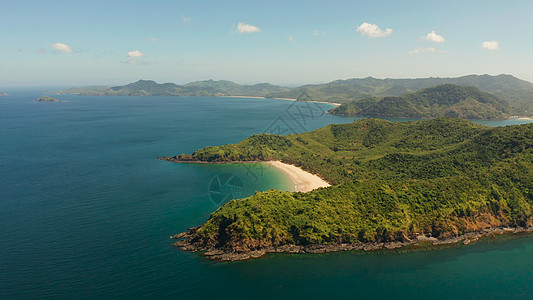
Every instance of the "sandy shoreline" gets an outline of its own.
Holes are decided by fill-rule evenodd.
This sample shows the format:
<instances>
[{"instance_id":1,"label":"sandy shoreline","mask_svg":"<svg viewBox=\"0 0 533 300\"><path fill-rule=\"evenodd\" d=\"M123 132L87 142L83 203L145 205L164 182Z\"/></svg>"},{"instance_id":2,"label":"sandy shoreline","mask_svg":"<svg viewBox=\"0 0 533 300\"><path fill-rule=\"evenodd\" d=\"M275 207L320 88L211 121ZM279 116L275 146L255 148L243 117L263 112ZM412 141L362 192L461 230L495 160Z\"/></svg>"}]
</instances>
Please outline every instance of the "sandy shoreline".
<instances>
[{"instance_id":1,"label":"sandy shoreline","mask_svg":"<svg viewBox=\"0 0 533 300\"><path fill-rule=\"evenodd\" d=\"M533 121L533 117L512 117L514 118L509 118L509 120L520 120Z\"/></svg>"},{"instance_id":2,"label":"sandy shoreline","mask_svg":"<svg viewBox=\"0 0 533 300\"><path fill-rule=\"evenodd\" d=\"M291 180L294 186L293 191L302 192L308 192L316 189L322 187L327 187L332 186L324 180L318 176L310 173L299 168L295 166L277 161L269 161L265 162L272 166L278 169L287 175Z\"/></svg>"},{"instance_id":3,"label":"sandy shoreline","mask_svg":"<svg viewBox=\"0 0 533 300\"><path fill-rule=\"evenodd\" d=\"M178 156L169 157L170 156L160 157L157 159L177 163L206 164L233 164L256 163L265 163L280 170L289 177L293 185L291 191L302 192L308 192L323 187L327 187L331 186L330 184L318 176L308 172L298 167L278 161L223 161L213 162L190 160L180 160Z\"/></svg>"},{"instance_id":4,"label":"sandy shoreline","mask_svg":"<svg viewBox=\"0 0 533 300\"><path fill-rule=\"evenodd\" d=\"M270 99L281 100L298 101L297 99L291 98L270 98L254 96L219 96L222 97L239 98L243 98L262 99ZM339 106L342 104L333 102L317 101L303 101L306 102L312 102L329 104L337 106Z\"/></svg>"}]
</instances>

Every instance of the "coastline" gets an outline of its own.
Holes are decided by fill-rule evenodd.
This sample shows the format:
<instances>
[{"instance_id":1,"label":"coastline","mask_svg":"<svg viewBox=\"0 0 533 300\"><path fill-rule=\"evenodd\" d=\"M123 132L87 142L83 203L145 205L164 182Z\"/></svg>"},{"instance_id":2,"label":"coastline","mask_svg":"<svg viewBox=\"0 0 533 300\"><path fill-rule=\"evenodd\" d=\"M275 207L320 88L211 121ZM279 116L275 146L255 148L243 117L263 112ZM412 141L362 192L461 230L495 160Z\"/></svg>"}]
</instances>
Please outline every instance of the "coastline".
<instances>
[{"instance_id":1,"label":"coastline","mask_svg":"<svg viewBox=\"0 0 533 300\"><path fill-rule=\"evenodd\" d=\"M184 251L198 252L210 259L220 261L241 261L255 258L259 258L269 253L308 254L319 254L332 252L349 251L363 251L388 250L410 247L420 247L420 249L432 249L437 247L462 243L465 246L476 242L482 238L496 237L497 235L527 233L533 232L533 227L497 227L487 228L479 231L466 233L462 235L443 239L439 239L422 235L406 241L379 242L369 243L337 244L321 245L323 244L300 245L289 244L271 247L266 247L248 251L239 251L236 249L220 249L213 247L207 247L200 245L193 240L201 227L191 228L186 232L170 236L171 239L178 239L172 245Z\"/></svg>"},{"instance_id":2,"label":"coastline","mask_svg":"<svg viewBox=\"0 0 533 300\"><path fill-rule=\"evenodd\" d=\"M533 121L533 117L512 117L507 120L520 120L529 121Z\"/></svg>"},{"instance_id":3,"label":"coastline","mask_svg":"<svg viewBox=\"0 0 533 300\"><path fill-rule=\"evenodd\" d=\"M331 186L330 184L318 176L293 165L287 164L280 161L266 161L265 163L269 164L282 172L289 177L293 184L295 192L307 192L323 187L327 187Z\"/></svg>"},{"instance_id":4,"label":"coastline","mask_svg":"<svg viewBox=\"0 0 533 300\"><path fill-rule=\"evenodd\" d=\"M239 98L243 98L262 99L268 99L281 100L298 101L298 99L292 98L271 98L256 96L216 96L219 97ZM319 103L330 104L335 106L339 106L342 104L340 103L333 102L319 101L315 101L309 100L311 101L301 101L304 102L312 102Z\"/></svg>"}]
</instances>

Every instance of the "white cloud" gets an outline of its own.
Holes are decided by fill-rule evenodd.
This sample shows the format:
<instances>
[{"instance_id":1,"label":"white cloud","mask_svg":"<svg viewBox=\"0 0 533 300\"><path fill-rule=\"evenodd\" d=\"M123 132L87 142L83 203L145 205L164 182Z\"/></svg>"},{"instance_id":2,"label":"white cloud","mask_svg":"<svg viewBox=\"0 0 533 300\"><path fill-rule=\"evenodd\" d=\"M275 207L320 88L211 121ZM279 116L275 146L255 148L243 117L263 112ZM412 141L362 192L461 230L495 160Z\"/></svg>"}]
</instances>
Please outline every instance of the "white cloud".
<instances>
[{"instance_id":1,"label":"white cloud","mask_svg":"<svg viewBox=\"0 0 533 300\"><path fill-rule=\"evenodd\" d=\"M66 44L57 42L51 45L52 48L58 51L69 53L72 53L73 51L72 47Z\"/></svg>"},{"instance_id":2,"label":"white cloud","mask_svg":"<svg viewBox=\"0 0 533 300\"><path fill-rule=\"evenodd\" d=\"M182 15L181 17L182 21L186 23L190 21L191 21L192 18L191 17L187 17Z\"/></svg>"},{"instance_id":3,"label":"white cloud","mask_svg":"<svg viewBox=\"0 0 533 300\"><path fill-rule=\"evenodd\" d=\"M46 49L41 47L41 48L38 49L38 53L40 54L44 54L48 51Z\"/></svg>"},{"instance_id":4,"label":"white cloud","mask_svg":"<svg viewBox=\"0 0 533 300\"><path fill-rule=\"evenodd\" d=\"M138 50L134 50L132 51L131 51L127 53L129 57L136 58L138 57L142 57L146 55L146 54L143 53Z\"/></svg>"},{"instance_id":5,"label":"white cloud","mask_svg":"<svg viewBox=\"0 0 533 300\"><path fill-rule=\"evenodd\" d=\"M389 28L388 28L384 30L380 29L378 25L372 24L365 22L364 22L357 28L357 32L362 33L360 34L375 38L376 37L385 37L390 36L393 30Z\"/></svg>"},{"instance_id":6,"label":"white cloud","mask_svg":"<svg viewBox=\"0 0 533 300\"><path fill-rule=\"evenodd\" d=\"M497 41L486 41L484 42L483 42L481 47L488 50L499 50L499 42Z\"/></svg>"},{"instance_id":7,"label":"white cloud","mask_svg":"<svg viewBox=\"0 0 533 300\"><path fill-rule=\"evenodd\" d=\"M253 25L251 25L240 22L237 26L237 29L240 34L245 33L250 33L261 32L261 29Z\"/></svg>"},{"instance_id":8,"label":"white cloud","mask_svg":"<svg viewBox=\"0 0 533 300\"><path fill-rule=\"evenodd\" d=\"M437 43L441 43L445 42L445 38L442 36L438 34L434 31L433 31L429 33L423 38L427 41Z\"/></svg>"},{"instance_id":9,"label":"white cloud","mask_svg":"<svg viewBox=\"0 0 533 300\"><path fill-rule=\"evenodd\" d=\"M150 39L149 37L149 41L153 42L157 42L159 40L155 37L151 37Z\"/></svg>"},{"instance_id":10,"label":"white cloud","mask_svg":"<svg viewBox=\"0 0 533 300\"><path fill-rule=\"evenodd\" d=\"M291 43L292 42L294 41L294 37L293 36L289 36L288 39Z\"/></svg>"}]
</instances>

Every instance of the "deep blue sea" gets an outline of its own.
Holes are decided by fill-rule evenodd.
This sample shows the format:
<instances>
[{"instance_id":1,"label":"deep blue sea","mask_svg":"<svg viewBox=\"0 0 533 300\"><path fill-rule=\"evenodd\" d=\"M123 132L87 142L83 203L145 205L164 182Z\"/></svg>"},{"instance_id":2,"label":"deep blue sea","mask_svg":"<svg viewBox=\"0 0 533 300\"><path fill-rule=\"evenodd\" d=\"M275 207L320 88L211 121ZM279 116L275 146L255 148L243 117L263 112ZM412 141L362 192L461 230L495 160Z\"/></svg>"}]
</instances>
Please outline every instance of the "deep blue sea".
<instances>
[{"instance_id":1,"label":"deep blue sea","mask_svg":"<svg viewBox=\"0 0 533 300\"><path fill-rule=\"evenodd\" d=\"M197 254L174 249L169 236L201 224L223 203L233 197L243 197L258 191L273 188L289 190L291 186L285 175L262 164L246 165L211 165L177 164L156 160L160 156L191 152L202 147L237 142L251 135L263 132L288 133L308 131L333 123L346 123L353 119L322 114L331 105L276 100L232 98L142 97L85 97L72 95L56 96L65 103L41 103L33 101L39 96L38 90L20 90L0 99L0 299L62 298L67 299L230 299L374 298L531 298L533 294L533 237L527 235L485 240L469 246L459 246L436 251L363 253L351 252L310 255L277 254L250 261L227 263L210 261ZM517 124L526 121L487 122L494 126Z\"/></svg>"}]
</instances>

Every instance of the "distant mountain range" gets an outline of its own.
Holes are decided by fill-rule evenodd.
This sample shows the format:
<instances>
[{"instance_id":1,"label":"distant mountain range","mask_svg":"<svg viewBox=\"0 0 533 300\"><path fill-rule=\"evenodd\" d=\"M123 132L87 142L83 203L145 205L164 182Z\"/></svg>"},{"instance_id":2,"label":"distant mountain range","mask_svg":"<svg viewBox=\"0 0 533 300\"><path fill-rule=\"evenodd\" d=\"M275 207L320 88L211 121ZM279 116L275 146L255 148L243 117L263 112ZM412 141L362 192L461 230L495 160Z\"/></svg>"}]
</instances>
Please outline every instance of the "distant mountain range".
<instances>
[{"instance_id":1,"label":"distant mountain range","mask_svg":"<svg viewBox=\"0 0 533 300\"><path fill-rule=\"evenodd\" d=\"M194 82L183 85L179 85L172 83L159 84L150 80L142 80L122 86L110 87L96 86L51 92L45 94L73 94L103 96L250 96L272 98L292 98L297 99L303 94L309 99L320 101L346 103L373 97L380 97L399 96L415 92L419 90L445 84L450 84L475 87L484 92L490 93L501 99L509 102L511 112L523 115L529 111L533 111L533 83L525 81L509 75L469 75L464 77L450 78L387 79L378 79L370 77L359 79L338 80L324 84L312 84L291 88L264 83L253 85L242 85L229 81L222 80L218 81L211 80Z\"/></svg>"},{"instance_id":2,"label":"distant mountain range","mask_svg":"<svg viewBox=\"0 0 533 300\"><path fill-rule=\"evenodd\" d=\"M533 83L522 80L510 75L499 75L495 76L487 75L469 75L467 76L452 78L429 78L407 79L378 79L370 77L359 79L338 80L324 84L316 84L306 85L293 89L289 92L268 94L271 97L295 97L304 92L308 93L311 96L326 101L347 102L372 97L398 96L417 91L424 88L432 87L444 84L454 84L464 86L473 86L502 98L509 97L513 99L524 95L533 91ZM533 102L533 95L529 95L529 99Z\"/></svg>"},{"instance_id":3,"label":"distant mountain range","mask_svg":"<svg viewBox=\"0 0 533 300\"><path fill-rule=\"evenodd\" d=\"M414 93L406 94L402 96L372 97L361 100L343 104L330 110L330 114L348 116L386 117L401 118L419 118L456 117L468 119L503 119L508 118L512 110L509 104L509 101L503 100L496 96L482 91L475 87L468 87L451 84L445 84L440 86L423 89Z\"/></svg>"},{"instance_id":4,"label":"distant mountain range","mask_svg":"<svg viewBox=\"0 0 533 300\"><path fill-rule=\"evenodd\" d=\"M242 85L229 81L222 80L218 81L211 80L194 82L183 85L179 85L172 83L167 83L159 84L154 81L148 80L141 80L122 86L111 87L95 86L84 88L76 88L60 91L50 92L50 94L75 94L95 96L258 96L263 97L271 93L281 93L290 91L292 89L285 87L275 86L271 84L264 83L253 85Z\"/></svg>"}]
</instances>

